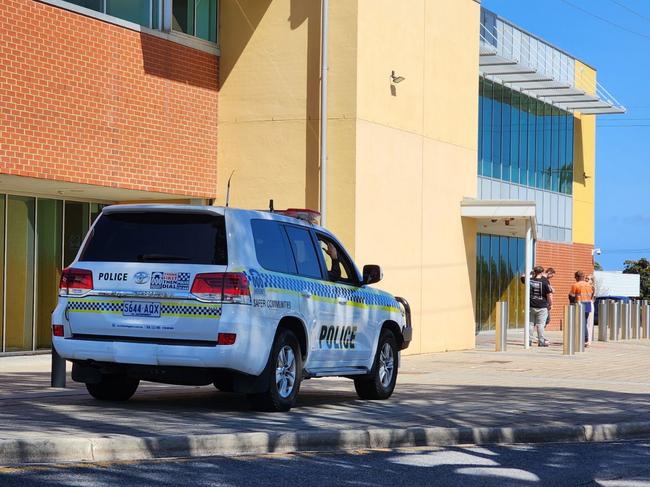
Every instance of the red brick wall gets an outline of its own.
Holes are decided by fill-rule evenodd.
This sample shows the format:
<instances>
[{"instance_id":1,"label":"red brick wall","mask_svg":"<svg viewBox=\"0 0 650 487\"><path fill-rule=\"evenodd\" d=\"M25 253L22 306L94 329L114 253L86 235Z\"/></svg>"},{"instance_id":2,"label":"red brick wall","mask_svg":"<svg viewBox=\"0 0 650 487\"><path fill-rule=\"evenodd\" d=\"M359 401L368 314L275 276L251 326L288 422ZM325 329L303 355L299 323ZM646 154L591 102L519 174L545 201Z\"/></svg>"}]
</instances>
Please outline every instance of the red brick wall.
<instances>
[{"instance_id":1,"label":"red brick wall","mask_svg":"<svg viewBox=\"0 0 650 487\"><path fill-rule=\"evenodd\" d=\"M218 60L216 56L149 35L140 33L31 0L0 0L0 173L198 197L214 197L216 191Z\"/></svg>"},{"instance_id":2,"label":"red brick wall","mask_svg":"<svg viewBox=\"0 0 650 487\"><path fill-rule=\"evenodd\" d=\"M579 244L565 244L543 241L538 241L536 245L536 255L535 264L543 266L544 268L553 267L558 274L550 281L555 291L553 298L554 302L549 329L559 329L563 314L564 307L568 302L568 294L572 285L575 281L574 274L577 270L581 270L588 274L593 272L593 262L592 255L593 245Z\"/></svg>"}]
</instances>

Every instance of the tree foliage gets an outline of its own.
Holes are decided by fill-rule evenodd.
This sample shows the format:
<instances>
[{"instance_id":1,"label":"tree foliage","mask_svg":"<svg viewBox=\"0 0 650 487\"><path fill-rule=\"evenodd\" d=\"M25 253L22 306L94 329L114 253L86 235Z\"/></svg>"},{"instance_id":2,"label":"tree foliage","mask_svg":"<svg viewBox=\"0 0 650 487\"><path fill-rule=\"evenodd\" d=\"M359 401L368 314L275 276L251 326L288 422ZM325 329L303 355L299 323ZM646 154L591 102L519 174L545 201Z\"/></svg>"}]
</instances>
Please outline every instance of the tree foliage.
<instances>
[{"instance_id":1,"label":"tree foliage","mask_svg":"<svg viewBox=\"0 0 650 487\"><path fill-rule=\"evenodd\" d=\"M622 273L633 274L640 274L640 293L642 299L650 299L650 262L645 257L638 260L626 260L624 263L625 267Z\"/></svg>"},{"instance_id":2,"label":"tree foliage","mask_svg":"<svg viewBox=\"0 0 650 487\"><path fill-rule=\"evenodd\" d=\"M603 269L602 265L600 263L596 261L595 263L594 261L594 270L597 271L602 271Z\"/></svg>"}]
</instances>

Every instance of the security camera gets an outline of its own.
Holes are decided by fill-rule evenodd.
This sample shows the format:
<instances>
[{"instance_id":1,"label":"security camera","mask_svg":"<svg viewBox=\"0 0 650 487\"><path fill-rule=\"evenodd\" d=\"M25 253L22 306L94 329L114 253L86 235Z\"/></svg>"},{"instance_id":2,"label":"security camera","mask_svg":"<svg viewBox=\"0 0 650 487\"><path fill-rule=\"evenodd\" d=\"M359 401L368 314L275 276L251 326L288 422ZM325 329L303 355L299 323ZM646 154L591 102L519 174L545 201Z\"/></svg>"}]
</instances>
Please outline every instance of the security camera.
<instances>
[{"instance_id":1,"label":"security camera","mask_svg":"<svg viewBox=\"0 0 650 487\"><path fill-rule=\"evenodd\" d=\"M593 250L593 254L597 255L601 255L602 252L600 248L596 248Z\"/></svg>"}]
</instances>

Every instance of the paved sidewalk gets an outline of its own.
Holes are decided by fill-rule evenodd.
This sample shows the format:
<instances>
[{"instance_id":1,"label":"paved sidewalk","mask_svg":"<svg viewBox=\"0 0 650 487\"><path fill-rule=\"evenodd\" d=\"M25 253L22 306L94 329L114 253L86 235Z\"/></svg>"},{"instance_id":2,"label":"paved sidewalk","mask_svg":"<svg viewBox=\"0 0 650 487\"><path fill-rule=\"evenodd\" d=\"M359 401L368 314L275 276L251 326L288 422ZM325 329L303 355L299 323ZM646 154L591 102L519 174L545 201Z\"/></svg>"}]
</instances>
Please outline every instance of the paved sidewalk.
<instances>
[{"instance_id":1,"label":"paved sidewalk","mask_svg":"<svg viewBox=\"0 0 650 487\"><path fill-rule=\"evenodd\" d=\"M243 396L218 392L212 387L183 387L143 383L133 399L126 403L112 404L95 401L87 395L84 387L69 380L67 390L49 389L49 355L0 358L0 439L30 439L73 436L86 437L125 435L139 437L248 432L276 432L340 430L371 428L551 426L649 421L648 402L650 390L650 340L610 343L596 343L583 354L567 357L562 355L559 334L552 334L553 347L527 350L512 344L508 352L495 354L482 336L476 350L404 357L396 392L390 400L373 402L357 400L351 381L343 379L317 379L304 382L297 407L289 413L276 414L251 412Z\"/></svg>"}]
</instances>

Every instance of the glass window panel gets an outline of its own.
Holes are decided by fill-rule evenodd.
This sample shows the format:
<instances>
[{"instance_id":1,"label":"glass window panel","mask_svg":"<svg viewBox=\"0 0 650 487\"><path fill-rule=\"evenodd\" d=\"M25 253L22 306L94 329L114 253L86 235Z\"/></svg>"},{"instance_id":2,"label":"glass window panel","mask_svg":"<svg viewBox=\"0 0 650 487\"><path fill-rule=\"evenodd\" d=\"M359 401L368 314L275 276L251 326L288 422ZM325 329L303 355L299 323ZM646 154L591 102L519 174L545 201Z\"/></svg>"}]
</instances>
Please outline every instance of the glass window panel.
<instances>
[{"instance_id":1,"label":"glass window panel","mask_svg":"<svg viewBox=\"0 0 650 487\"><path fill-rule=\"evenodd\" d=\"M536 125L536 130L535 134L536 140L535 173L535 187L543 188L543 178L544 174L543 170L544 154L544 109L543 104L539 101L535 101Z\"/></svg>"},{"instance_id":2,"label":"glass window panel","mask_svg":"<svg viewBox=\"0 0 650 487\"><path fill-rule=\"evenodd\" d=\"M508 284L509 292L508 290L509 302L509 326L514 327L517 325L517 287L518 277L517 272L518 268L517 261L517 239L513 237L508 237L508 257L509 269Z\"/></svg>"},{"instance_id":3,"label":"glass window panel","mask_svg":"<svg viewBox=\"0 0 650 487\"><path fill-rule=\"evenodd\" d=\"M536 111L536 101L529 97L527 100L528 109L527 107L528 115L528 152L527 165L528 181L527 185L531 187L535 187L536 177L536 166L535 161L537 152L536 151L536 126L537 122Z\"/></svg>"},{"instance_id":4,"label":"glass window panel","mask_svg":"<svg viewBox=\"0 0 650 487\"><path fill-rule=\"evenodd\" d=\"M94 223L94 222L101 212L104 207L108 206L108 205L96 203L90 203L90 224Z\"/></svg>"},{"instance_id":5,"label":"glass window panel","mask_svg":"<svg viewBox=\"0 0 650 487\"><path fill-rule=\"evenodd\" d=\"M478 114L478 159L477 174L482 176L483 149L483 107L483 91L484 79L481 77L479 77L479 91Z\"/></svg>"},{"instance_id":6,"label":"glass window panel","mask_svg":"<svg viewBox=\"0 0 650 487\"><path fill-rule=\"evenodd\" d=\"M559 123L558 134L558 163L559 177L558 190L564 194L566 191L566 143L567 139L566 134L567 127L566 126L566 114L560 110L558 118Z\"/></svg>"},{"instance_id":7,"label":"glass window panel","mask_svg":"<svg viewBox=\"0 0 650 487\"><path fill-rule=\"evenodd\" d=\"M572 194L573 173L574 159L574 122L573 115L569 114L567 117L567 144L566 149L567 167L566 171L567 183L567 194Z\"/></svg>"},{"instance_id":8,"label":"glass window panel","mask_svg":"<svg viewBox=\"0 0 650 487\"><path fill-rule=\"evenodd\" d=\"M502 101L503 87L495 82L493 89L494 89L494 97L492 117L492 161L490 177L501 179L501 138L502 126L501 122L502 112Z\"/></svg>"},{"instance_id":9,"label":"glass window panel","mask_svg":"<svg viewBox=\"0 0 650 487\"><path fill-rule=\"evenodd\" d=\"M90 205L87 203L66 201L64 205L65 218L64 233L64 267L67 267L74 259L81 245L89 227L89 221Z\"/></svg>"},{"instance_id":10,"label":"glass window panel","mask_svg":"<svg viewBox=\"0 0 650 487\"><path fill-rule=\"evenodd\" d=\"M0 351L3 351L3 337L2 337L4 309L4 279L5 271L4 267L5 263L4 261L5 249L5 237L4 233L5 229L5 212L6 196L2 193L0 196Z\"/></svg>"},{"instance_id":11,"label":"glass window panel","mask_svg":"<svg viewBox=\"0 0 650 487\"><path fill-rule=\"evenodd\" d=\"M518 326L524 326L525 316L525 284L521 282L521 279L517 279L518 287ZM517 239L517 256L518 268L517 275L520 276L525 273L525 239Z\"/></svg>"},{"instance_id":12,"label":"glass window panel","mask_svg":"<svg viewBox=\"0 0 650 487\"><path fill-rule=\"evenodd\" d=\"M551 151L552 160L551 161L551 170L552 168L551 177L551 187L552 191L559 192L559 174L560 170L559 161L559 147L560 115L560 110L554 107L552 109L552 128Z\"/></svg>"},{"instance_id":13,"label":"glass window panel","mask_svg":"<svg viewBox=\"0 0 650 487\"><path fill-rule=\"evenodd\" d=\"M161 4L161 0L152 0L152 23L151 27L154 29L162 29L161 20L161 11L162 13Z\"/></svg>"},{"instance_id":14,"label":"glass window panel","mask_svg":"<svg viewBox=\"0 0 650 487\"><path fill-rule=\"evenodd\" d=\"M66 0L70 3L83 7L93 10L101 12L102 10L102 0Z\"/></svg>"},{"instance_id":15,"label":"glass window panel","mask_svg":"<svg viewBox=\"0 0 650 487\"><path fill-rule=\"evenodd\" d=\"M510 160L511 164L510 181L517 182L519 181L519 137L520 111L519 107L520 103L520 93L512 91L512 99L510 139Z\"/></svg>"},{"instance_id":16,"label":"glass window panel","mask_svg":"<svg viewBox=\"0 0 650 487\"><path fill-rule=\"evenodd\" d=\"M16 196L9 196L7 202L7 251L6 274L12 278L7 281L6 300L6 335L5 352L31 350L33 345L34 280L34 248L35 198Z\"/></svg>"},{"instance_id":17,"label":"glass window panel","mask_svg":"<svg viewBox=\"0 0 650 487\"><path fill-rule=\"evenodd\" d=\"M489 320L488 325L490 329L493 329L495 325L495 306L499 296L499 266L500 260L499 237L495 236L490 236L490 289L489 312Z\"/></svg>"},{"instance_id":18,"label":"glass window panel","mask_svg":"<svg viewBox=\"0 0 650 487\"><path fill-rule=\"evenodd\" d=\"M528 122L527 101L527 97L521 94L519 116L520 127L519 125L519 178L517 182L523 184L527 184L527 126Z\"/></svg>"},{"instance_id":19,"label":"glass window panel","mask_svg":"<svg viewBox=\"0 0 650 487\"><path fill-rule=\"evenodd\" d=\"M56 306L61 269L62 253L63 201L39 198L37 202L37 254L36 305L36 349L51 348L51 314Z\"/></svg>"},{"instance_id":20,"label":"glass window panel","mask_svg":"<svg viewBox=\"0 0 650 487\"><path fill-rule=\"evenodd\" d=\"M544 180L543 189L547 190L551 190L551 174L552 168L551 164L552 146L551 147L552 129L551 123L552 117L552 108L550 105L544 104Z\"/></svg>"},{"instance_id":21,"label":"glass window panel","mask_svg":"<svg viewBox=\"0 0 650 487\"><path fill-rule=\"evenodd\" d=\"M196 27L195 35L200 38L213 42L217 42L217 0L196 0L195 5L195 17Z\"/></svg>"},{"instance_id":22,"label":"glass window panel","mask_svg":"<svg viewBox=\"0 0 650 487\"><path fill-rule=\"evenodd\" d=\"M106 0L106 14L114 16L144 26L151 26L151 5L150 0Z\"/></svg>"},{"instance_id":23,"label":"glass window panel","mask_svg":"<svg viewBox=\"0 0 650 487\"><path fill-rule=\"evenodd\" d=\"M483 159L481 175L487 176L491 176L492 152L492 120L493 98L493 83L487 80L486 79L484 86L484 95L483 100L484 104L483 109Z\"/></svg>"},{"instance_id":24,"label":"glass window panel","mask_svg":"<svg viewBox=\"0 0 650 487\"><path fill-rule=\"evenodd\" d=\"M482 235L481 242L482 277L481 288L481 324L483 329L489 328L490 302L490 237L486 235Z\"/></svg>"},{"instance_id":25,"label":"glass window panel","mask_svg":"<svg viewBox=\"0 0 650 487\"><path fill-rule=\"evenodd\" d=\"M511 176L510 171L510 155L511 151L510 146L511 122L511 97L512 91L506 88L503 88L502 93L502 113L501 144L501 180L509 181Z\"/></svg>"},{"instance_id":26,"label":"glass window panel","mask_svg":"<svg viewBox=\"0 0 650 487\"><path fill-rule=\"evenodd\" d=\"M172 5L172 29L184 33L191 35L195 34L194 19L195 19L194 0L173 0Z\"/></svg>"}]
</instances>

